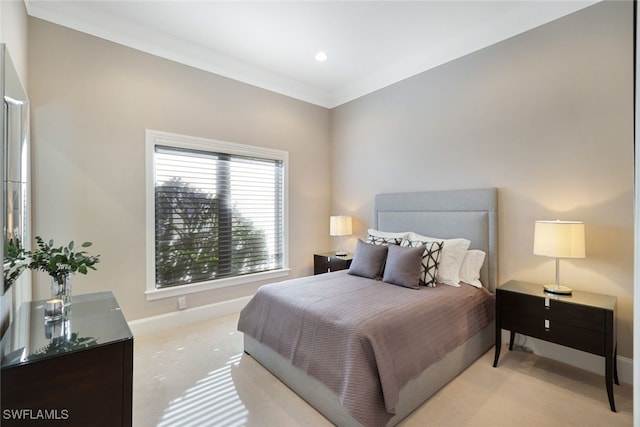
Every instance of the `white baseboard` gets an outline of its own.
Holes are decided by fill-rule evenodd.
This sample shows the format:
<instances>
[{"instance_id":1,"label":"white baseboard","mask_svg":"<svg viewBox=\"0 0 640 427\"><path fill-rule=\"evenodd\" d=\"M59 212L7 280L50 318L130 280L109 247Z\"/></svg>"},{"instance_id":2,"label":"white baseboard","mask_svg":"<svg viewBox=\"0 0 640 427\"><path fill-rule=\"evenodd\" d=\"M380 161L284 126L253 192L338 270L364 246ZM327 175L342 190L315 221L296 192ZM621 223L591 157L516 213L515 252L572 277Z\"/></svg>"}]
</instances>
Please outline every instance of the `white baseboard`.
<instances>
[{"instance_id":1,"label":"white baseboard","mask_svg":"<svg viewBox=\"0 0 640 427\"><path fill-rule=\"evenodd\" d=\"M525 346L532 350L534 354L552 359L604 376L604 359L603 357L544 341L528 337ZM617 356L617 364L618 376L621 383L633 384L633 359L625 357ZM509 331L502 330L502 341L503 345L509 343ZM516 344L521 344L521 339L522 335L516 334Z\"/></svg>"},{"instance_id":2,"label":"white baseboard","mask_svg":"<svg viewBox=\"0 0 640 427\"><path fill-rule=\"evenodd\" d=\"M248 296L217 303L192 308L135 320L128 322L130 328L135 338L139 337L165 331L208 320L215 318L237 313L246 305L252 296Z\"/></svg>"}]
</instances>

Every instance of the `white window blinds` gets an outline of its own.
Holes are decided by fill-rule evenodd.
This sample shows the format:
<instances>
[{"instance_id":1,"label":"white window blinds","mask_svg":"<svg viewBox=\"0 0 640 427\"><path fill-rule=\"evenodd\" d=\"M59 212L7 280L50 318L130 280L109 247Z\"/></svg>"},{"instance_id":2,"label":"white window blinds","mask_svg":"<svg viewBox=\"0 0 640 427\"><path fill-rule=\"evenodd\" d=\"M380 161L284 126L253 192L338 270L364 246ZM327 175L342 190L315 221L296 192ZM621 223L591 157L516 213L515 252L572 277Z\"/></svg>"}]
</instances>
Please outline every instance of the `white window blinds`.
<instances>
[{"instance_id":1,"label":"white window blinds","mask_svg":"<svg viewBox=\"0 0 640 427\"><path fill-rule=\"evenodd\" d=\"M283 161L281 160L162 145L156 145L154 153L155 175L155 288L162 288L284 268L284 204Z\"/></svg>"}]
</instances>

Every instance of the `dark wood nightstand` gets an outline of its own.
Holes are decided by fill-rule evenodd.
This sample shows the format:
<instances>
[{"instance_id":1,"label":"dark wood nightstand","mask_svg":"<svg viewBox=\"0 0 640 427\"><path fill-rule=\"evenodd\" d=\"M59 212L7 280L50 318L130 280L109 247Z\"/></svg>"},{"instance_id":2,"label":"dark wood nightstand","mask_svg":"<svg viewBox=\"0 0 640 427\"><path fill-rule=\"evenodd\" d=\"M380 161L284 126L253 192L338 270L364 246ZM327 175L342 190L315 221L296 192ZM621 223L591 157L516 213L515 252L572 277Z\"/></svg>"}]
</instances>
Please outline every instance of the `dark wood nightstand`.
<instances>
[{"instance_id":1,"label":"dark wood nightstand","mask_svg":"<svg viewBox=\"0 0 640 427\"><path fill-rule=\"evenodd\" d=\"M324 253L314 254L314 275L335 271L347 269L350 267L353 257L351 253L345 256L336 256L334 252L326 252Z\"/></svg>"},{"instance_id":2,"label":"dark wood nightstand","mask_svg":"<svg viewBox=\"0 0 640 427\"><path fill-rule=\"evenodd\" d=\"M513 349L515 332L605 357L605 383L611 410L616 411L614 402L613 383L619 384L617 372L616 325L615 313L617 298L613 296L573 290L572 295L564 296L545 293L541 284L514 281L510 281L496 289L496 341L494 367L496 367L500 355L501 339L501 329L510 330L509 350Z\"/></svg>"},{"instance_id":3,"label":"dark wood nightstand","mask_svg":"<svg viewBox=\"0 0 640 427\"><path fill-rule=\"evenodd\" d=\"M133 335L111 291L73 296L73 301L64 318L58 321L44 323L44 300L23 303L2 340L3 356L1 366L1 396L3 411L2 426L46 425L51 426L132 426ZM38 411L48 414L46 419L37 418Z\"/></svg>"}]
</instances>

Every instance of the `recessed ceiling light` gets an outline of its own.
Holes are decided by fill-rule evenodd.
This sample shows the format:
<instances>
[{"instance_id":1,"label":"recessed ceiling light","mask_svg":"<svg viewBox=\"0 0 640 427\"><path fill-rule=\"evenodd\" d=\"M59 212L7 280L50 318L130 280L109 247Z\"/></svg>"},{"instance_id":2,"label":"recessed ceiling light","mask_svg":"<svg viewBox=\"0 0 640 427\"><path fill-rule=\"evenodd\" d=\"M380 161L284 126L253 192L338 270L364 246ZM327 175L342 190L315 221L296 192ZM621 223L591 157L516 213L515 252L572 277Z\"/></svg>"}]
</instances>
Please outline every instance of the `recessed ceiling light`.
<instances>
[{"instance_id":1,"label":"recessed ceiling light","mask_svg":"<svg viewBox=\"0 0 640 427\"><path fill-rule=\"evenodd\" d=\"M316 61L321 62L323 62L327 60L327 55L326 53L322 51L318 51L315 56Z\"/></svg>"}]
</instances>

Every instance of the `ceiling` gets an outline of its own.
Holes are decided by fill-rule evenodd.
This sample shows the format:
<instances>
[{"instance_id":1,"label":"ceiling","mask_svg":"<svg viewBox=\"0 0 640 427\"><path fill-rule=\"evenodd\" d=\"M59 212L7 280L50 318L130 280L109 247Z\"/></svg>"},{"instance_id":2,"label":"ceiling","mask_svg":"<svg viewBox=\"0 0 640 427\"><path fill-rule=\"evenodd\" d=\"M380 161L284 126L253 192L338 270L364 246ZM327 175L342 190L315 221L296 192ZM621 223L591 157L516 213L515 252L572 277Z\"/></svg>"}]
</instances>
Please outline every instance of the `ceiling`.
<instances>
[{"instance_id":1,"label":"ceiling","mask_svg":"<svg viewBox=\"0 0 640 427\"><path fill-rule=\"evenodd\" d=\"M318 105L331 108L571 13L598 2L577 0L443 1L239 1L95 1L25 0L29 15L165 58ZM313 58L318 50L325 51L329 59L319 63Z\"/></svg>"}]
</instances>

